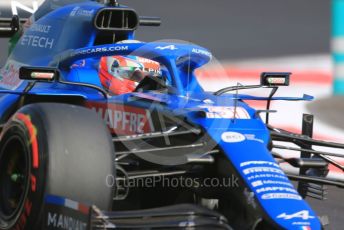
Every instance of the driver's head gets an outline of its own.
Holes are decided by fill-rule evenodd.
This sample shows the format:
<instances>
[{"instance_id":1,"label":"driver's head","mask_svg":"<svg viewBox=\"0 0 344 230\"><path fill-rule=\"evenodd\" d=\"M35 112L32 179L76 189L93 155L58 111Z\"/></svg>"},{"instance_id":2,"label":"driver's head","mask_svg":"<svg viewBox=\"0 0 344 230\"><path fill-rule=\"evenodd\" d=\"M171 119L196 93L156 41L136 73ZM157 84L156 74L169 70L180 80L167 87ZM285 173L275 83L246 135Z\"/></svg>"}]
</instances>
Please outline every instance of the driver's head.
<instances>
[{"instance_id":1,"label":"driver's head","mask_svg":"<svg viewBox=\"0 0 344 230\"><path fill-rule=\"evenodd\" d=\"M134 56L112 56L110 57L102 57L100 61L100 79L103 86L109 93L118 95L126 93L133 92L138 84L145 76L150 75L161 75L160 64L152 60L140 57Z\"/></svg>"}]
</instances>

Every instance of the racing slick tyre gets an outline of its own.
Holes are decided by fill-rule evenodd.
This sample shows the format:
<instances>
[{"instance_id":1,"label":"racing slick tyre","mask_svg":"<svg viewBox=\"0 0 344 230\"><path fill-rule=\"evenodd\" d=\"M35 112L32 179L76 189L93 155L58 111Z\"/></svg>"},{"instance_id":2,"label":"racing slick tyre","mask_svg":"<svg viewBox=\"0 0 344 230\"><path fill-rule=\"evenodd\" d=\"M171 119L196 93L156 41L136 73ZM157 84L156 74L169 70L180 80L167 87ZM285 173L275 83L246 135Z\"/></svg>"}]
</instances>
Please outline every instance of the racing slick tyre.
<instances>
[{"instance_id":1,"label":"racing slick tyre","mask_svg":"<svg viewBox=\"0 0 344 230\"><path fill-rule=\"evenodd\" d=\"M43 221L44 201L47 195L61 196L84 204L95 205L104 210L110 210L112 205L113 188L105 182L108 175L114 175L114 152L112 140L106 127L95 112L82 107L64 104L48 103L38 103L25 106L12 116L3 129L0 138L0 229L39 229Z\"/></svg>"}]
</instances>

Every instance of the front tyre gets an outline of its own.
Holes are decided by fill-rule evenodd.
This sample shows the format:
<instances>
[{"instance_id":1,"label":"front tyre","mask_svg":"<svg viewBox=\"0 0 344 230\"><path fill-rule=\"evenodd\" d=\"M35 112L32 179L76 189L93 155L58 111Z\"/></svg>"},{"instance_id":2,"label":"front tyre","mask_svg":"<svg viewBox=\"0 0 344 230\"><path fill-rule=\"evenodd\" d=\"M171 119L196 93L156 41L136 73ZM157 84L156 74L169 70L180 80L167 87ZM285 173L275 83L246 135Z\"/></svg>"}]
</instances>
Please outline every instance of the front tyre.
<instances>
[{"instance_id":1,"label":"front tyre","mask_svg":"<svg viewBox=\"0 0 344 230\"><path fill-rule=\"evenodd\" d=\"M42 219L44 208L44 200L46 195L56 195L87 204L93 204L104 210L110 210L112 205L113 189L106 182L107 176L114 176L114 151L111 138L104 124L93 111L78 106L50 103L28 105L19 110L8 122L4 128L0 137L0 230L17 229L39 229Z\"/></svg>"}]
</instances>

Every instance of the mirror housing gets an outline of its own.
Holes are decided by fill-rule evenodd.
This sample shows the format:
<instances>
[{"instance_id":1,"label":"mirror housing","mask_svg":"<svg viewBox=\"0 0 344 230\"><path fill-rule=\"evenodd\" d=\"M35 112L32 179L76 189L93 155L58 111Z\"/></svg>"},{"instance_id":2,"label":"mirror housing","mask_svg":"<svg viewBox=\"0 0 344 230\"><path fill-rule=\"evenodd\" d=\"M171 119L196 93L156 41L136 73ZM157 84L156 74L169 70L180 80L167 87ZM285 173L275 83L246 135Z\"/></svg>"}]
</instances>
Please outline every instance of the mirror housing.
<instances>
[{"instance_id":1,"label":"mirror housing","mask_svg":"<svg viewBox=\"0 0 344 230\"><path fill-rule=\"evenodd\" d=\"M19 78L22 80L27 80L42 81L46 81L51 82L59 79L59 75L60 75L58 70L54 68L40 67L21 67L19 71Z\"/></svg>"},{"instance_id":2,"label":"mirror housing","mask_svg":"<svg viewBox=\"0 0 344 230\"><path fill-rule=\"evenodd\" d=\"M290 81L290 77L291 73L289 72L262 72L260 78L260 85L265 86L289 86Z\"/></svg>"},{"instance_id":3,"label":"mirror housing","mask_svg":"<svg viewBox=\"0 0 344 230\"><path fill-rule=\"evenodd\" d=\"M14 15L11 20L1 20L0 18L0 37L7 38L11 37L20 29L21 25L20 19L18 15Z\"/></svg>"}]
</instances>

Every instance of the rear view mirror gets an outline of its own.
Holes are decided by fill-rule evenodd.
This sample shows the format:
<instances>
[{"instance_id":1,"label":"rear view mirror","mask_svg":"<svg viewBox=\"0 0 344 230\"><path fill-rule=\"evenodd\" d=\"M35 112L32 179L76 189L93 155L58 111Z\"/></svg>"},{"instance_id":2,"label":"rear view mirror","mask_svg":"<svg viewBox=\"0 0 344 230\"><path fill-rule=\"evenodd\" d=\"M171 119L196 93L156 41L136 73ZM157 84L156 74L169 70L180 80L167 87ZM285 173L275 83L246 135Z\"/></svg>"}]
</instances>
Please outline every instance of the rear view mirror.
<instances>
[{"instance_id":1,"label":"rear view mirror","mask_svg":"<svg viewBox=\"0 0 344 230\"><path fill-rule=\"evenodd\" d=\"M53 81L58 79L59 78L59 74L58 70L54 68L38 67L21 67L19 71L19 78L22 80L27 80L46 81Z\"/></svg>"},{"instance_id":2,"label":"rear view mirror","mask_svg":"<svg viewBox=\"0 0 344 230\"><path fill-rule=\"evenodd\" d=\"M263 86L289 86L290 78L291 73L287 72L264 72L261 74L260 83Z\"/></svg>"},{"instance_id":3,"label":"rear view mirror","mask_svg":"<svg viewBox=\"0 0 344 230\"><path fill-rule=\"evenodd\" d=\"M12 20L3 19L2 21L0 18L0 37L4 37L6 38L11 37L20 29L21 23L18 15L14 15L12 18Z\"/></svg>"}]
</instances>

